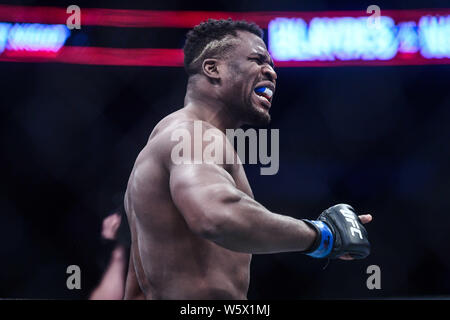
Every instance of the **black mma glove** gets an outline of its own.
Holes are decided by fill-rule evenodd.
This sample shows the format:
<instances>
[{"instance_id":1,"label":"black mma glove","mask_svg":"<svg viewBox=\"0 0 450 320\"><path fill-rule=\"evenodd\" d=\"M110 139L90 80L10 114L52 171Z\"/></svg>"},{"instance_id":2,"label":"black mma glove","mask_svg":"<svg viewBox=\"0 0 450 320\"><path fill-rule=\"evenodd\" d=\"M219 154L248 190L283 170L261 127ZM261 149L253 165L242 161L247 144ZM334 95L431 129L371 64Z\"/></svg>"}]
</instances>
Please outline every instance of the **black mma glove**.
<instances>
[{"instance_id":1,"label":"black mma glove","mask_svg":"<svg viewBox=\"0 0 450 320\"><path fill-rule=\"evenodd\" d=\"M334 259L348 253L353 259L362 259L366 257L370 254L370 245L367 232L354 210L350 205L344 204L338 204L322 212L318 219L314 221L303 219L303 220L317 230L317 236L315 241L310 250L303 253L316 258L329 258Z\"/></svg>"}]
</instances>

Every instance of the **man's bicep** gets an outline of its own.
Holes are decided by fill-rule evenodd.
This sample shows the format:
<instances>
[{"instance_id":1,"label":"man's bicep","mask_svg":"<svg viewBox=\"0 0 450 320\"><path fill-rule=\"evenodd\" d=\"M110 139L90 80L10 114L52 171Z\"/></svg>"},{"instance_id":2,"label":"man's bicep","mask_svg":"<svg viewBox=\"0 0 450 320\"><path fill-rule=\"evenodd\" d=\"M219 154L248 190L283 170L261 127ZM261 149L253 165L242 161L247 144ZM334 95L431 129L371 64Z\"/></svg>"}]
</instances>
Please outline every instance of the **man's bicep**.
<instances>
[{"instance_id":1,"label":"man's bicep","mask_svg":"<svg viewBox=\"0 0 450 320\"><path fill-rule=\"evenodd\" d=\"M221 166L214 164L188 164L184 165L177 165L173 167L170 173L170 185L171 195L175 205L183 216L190 228L197 233L204 234L213 233L224 214L224 207L226 203L239 201L242 193L237 189L234 181L230 174Z\"/></svg>"}]
</instances>

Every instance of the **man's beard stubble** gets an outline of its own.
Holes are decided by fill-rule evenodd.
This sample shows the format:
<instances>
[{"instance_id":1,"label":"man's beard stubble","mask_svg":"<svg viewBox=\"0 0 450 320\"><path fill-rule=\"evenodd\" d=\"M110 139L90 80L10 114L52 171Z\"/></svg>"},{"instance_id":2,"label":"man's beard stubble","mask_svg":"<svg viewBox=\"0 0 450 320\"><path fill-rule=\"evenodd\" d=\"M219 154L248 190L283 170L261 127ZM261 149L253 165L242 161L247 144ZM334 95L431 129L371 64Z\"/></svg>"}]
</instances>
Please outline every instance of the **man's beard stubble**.
<instances>
[{"instance_id":1,"label":"man's beard stubble","mask_svg":"<svg viewBox=\"0 0 450 320\"><path fill-rule=\"evenodd\" d=\"M259 110L254 107L252 107L252 112L250 112L252 118L251 121L250 125L259 126L265 126L269 125L271 121L271 117L269 113L267 112L263 112Z\"/></svg>"},{"instance_id":2,"label":"man's beard stubble","mask_svg":"<svg viewBox=\"0 0 450 320\"><path fill-rule=\"evenodd\" d=\"M249 104L242 108L243 110L242 119L246 119L245 120L244 122L248 125L253 126L265 126L269 125L271 121L271 117L268 111L263 111L257 107L252 103L252 99L251 98Z\"/></svg>"}]
</instances>

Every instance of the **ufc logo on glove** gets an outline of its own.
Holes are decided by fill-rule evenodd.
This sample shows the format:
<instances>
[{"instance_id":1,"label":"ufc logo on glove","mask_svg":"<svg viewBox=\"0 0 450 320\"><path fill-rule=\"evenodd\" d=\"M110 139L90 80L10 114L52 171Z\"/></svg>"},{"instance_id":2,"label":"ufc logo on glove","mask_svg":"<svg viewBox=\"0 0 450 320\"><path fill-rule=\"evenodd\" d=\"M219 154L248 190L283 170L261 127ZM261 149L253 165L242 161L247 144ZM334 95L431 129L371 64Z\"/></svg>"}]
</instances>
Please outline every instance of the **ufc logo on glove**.
<instances>
[{"instance_id":1,"label":"ufc logo on glove","mask_svg":"<svg viewBox=\"0 0 450 320\"><path fill-rule=\"evenodd\" d=\"M355 237L355 233L358 233L360 239L363 239L363 237L361 233L361 231L356 221L355 216L353 212L346 208L343 208L339 210L342 215L346 218L346 221L350 222L352 226L350 227L351 235Z\"/></svg>"}]
</instances>

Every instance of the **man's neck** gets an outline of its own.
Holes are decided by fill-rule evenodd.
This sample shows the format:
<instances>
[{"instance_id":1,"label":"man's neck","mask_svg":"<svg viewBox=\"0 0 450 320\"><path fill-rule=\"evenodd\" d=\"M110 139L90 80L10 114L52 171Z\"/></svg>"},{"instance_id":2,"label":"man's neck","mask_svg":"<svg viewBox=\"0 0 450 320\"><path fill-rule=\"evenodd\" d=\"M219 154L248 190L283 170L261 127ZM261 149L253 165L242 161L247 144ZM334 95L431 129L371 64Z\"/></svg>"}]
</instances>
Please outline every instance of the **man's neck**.
<instances>
[{"instance_id":1,"label":"man's neck","mask_svg":"<svg viewBox=\"0 0 450 320\"><path fill-rule=\"evenodd\" d=\"M198 93L188 89L185 97L184 108L194 115L199 119L208 123L225 133L225 129L234 129L239 128L242 124L239 119L237 119L236 115L228 106L221 102L219 98L212 95L206 95L202 96Z\"/></svg>"}]
</instances>

